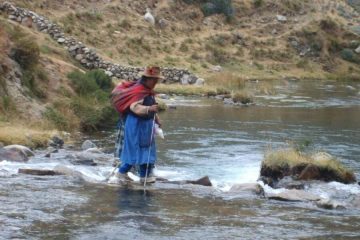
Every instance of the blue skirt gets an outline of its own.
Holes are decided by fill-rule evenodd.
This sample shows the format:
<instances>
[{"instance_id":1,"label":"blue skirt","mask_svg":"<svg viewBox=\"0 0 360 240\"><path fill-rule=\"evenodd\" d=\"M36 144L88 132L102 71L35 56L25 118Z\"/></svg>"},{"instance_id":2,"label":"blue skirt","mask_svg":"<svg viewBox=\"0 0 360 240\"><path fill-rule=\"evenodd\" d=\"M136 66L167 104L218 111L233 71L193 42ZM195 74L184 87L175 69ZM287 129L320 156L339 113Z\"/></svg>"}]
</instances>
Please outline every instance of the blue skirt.
<instances>
[{"instance_id":1,"label":"blue skirt","mask_svg":"<svg viewBox=\"0 0 360 240\"><path fill-rule=\"evenodd\" d=\"M153 119L146 119L138 117L135 115L130 113L127 117L125 123L124 142L120 158L123 164L138 165L150 163L150 164L154 164L157 158L156 153L155 135L153 133Z\"/></svg>"}]
</instances>

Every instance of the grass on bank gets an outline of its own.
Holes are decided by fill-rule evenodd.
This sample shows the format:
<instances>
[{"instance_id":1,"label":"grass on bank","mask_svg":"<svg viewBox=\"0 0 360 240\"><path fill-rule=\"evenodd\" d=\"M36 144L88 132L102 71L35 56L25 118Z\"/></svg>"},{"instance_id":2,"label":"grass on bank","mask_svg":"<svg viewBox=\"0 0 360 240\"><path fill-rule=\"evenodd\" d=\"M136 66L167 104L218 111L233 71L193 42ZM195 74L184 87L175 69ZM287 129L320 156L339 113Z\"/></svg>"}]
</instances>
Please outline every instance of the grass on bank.
<instances>
[{"instance_id":1,"label":"grass on bank","mask_svg":"<svg viewBox=\"0 0 360 240\"><path fill-rule=\"evenodd\" d=\"M156 87L156 92L166 94L172 95L193 96L210 96L223 95L227 97L232 99L235 103L240 102L244 104L253 102L253 94L251 90L246 86L246 80L238 76L238 75L227 72L220 73L214 74L208 78L204 86L192 85L170 84L158 84Z\"/></svg>"},{"instance_id":2,"label":"grass on bank","mask_svg":"<svg viewBox=\"0 0 360 240\"><path fill-rule=\"evenodd\" d=\"M0 140L4 145L17 144L23 145L32 148L46 147L48 143L48 140L54 136L59 134L59 132L55 130L46 130L27 125L27 124L16 123L16 124L12 123L8 123L0 122Z\"/></svg>"},{"instance_id":3,"label":"grass on bank","mask_svg":"<svg viewBox=\"0 0 360 240\"><path fill-rule=\"evenodd\" d=\"M339 160L327 153L323 152L318 152L313 154L305 153L295 150L297 149L288 148L286 149L282 149L271 151L266 152L262 164L272 169L287 168L285 167L293 168L298 166L310 164L314 165L320 169L326 169L335 172L339 176L345 179L346 176L353 175L353 172L346 168Z\"/></svg>"}]
</instances>

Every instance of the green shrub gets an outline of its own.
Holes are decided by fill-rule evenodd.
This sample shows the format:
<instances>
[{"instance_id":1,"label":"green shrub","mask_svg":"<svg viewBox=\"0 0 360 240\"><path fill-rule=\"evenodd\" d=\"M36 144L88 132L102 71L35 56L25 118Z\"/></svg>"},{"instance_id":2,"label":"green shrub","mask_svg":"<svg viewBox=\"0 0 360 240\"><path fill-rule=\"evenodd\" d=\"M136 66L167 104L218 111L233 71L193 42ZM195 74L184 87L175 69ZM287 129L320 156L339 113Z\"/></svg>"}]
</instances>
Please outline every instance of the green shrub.
<instances>
[{"instance_id":1,"label":"green shrub","mask_svg":"<svg viewBox=\"0 0 360 240\"><path fill-rule=\"evenodd\" d=\"M92 94L98 90L109 91L112 87L112 82L110 77L105 74L102 70L92 70L84 74L84 73L78 71L74 71L68 74L68 77L71 81L74 86L75 91L79 94L83 95L87 95Z\"/></svg>"},{"instance_id":2,"label":"green shrub","mask_svg":"<svg viewBox=\"0 0 360 240\"><path fill-rule=\"evenodd\" d=\"M234 11L231 0L211 0L202 5L201 9L203 13L205 16L209 16L215 14L223 14L228 17L233 17L234 13Z\"/></svg>"},{"instance_id":3,"label":"green shrub","mask_svg":"<svg viewBox=\"0 0 360 240\"><path fill-rule=\"evenodd\" d=\"M112 107L108 101L104 102L101 102L94 98L90 96L80 96L72 98L71 107L76 114L80 118L80 122L81 128L85 131L90 131L98 129L96 128L112 125L114 125L116 121L117 115L115 111Z\"/></svg>"},{"instance_id":4,"label":"green shrub","mask_svg":"<svg viewBox=\"0 0 360 240\"><path fill-rule=\"evenodd\" d=\"M78 96L72 97L70 107L80 120L80 124L83 130L87 131L91 131L109 124L114 124L117 116L109 101L109 94L113 86L111 78L105 74L102 70L94 70L84 73L77 71L71 72L68 77L74 85L74 89Z\"/></svg>"},{"instance_id":5,"label":"green shrub","mask_svg":"<svg viewBox=\"0 0 360 240\"><path fill-rule=\"evenodd\" d=\"M21 78L21 82L23 86L27 87L29 95L44 99L47 96L45 91L42 89L39 87L40 83L35 80L40 78L38 74L40 72L40 77L42 78L46 78L47 80L47 74L42 71L37 72L39 71L36 69L32 70L24 70Z\"/></svg>"},{"instance_id":6,"label":"green shrub","mask_svg":"<svg viewBox=\"0 0 360 240\"><path fill-rule=\"evenodd\" d=\"M189 48L185 42L182 42L179 48L180 51L183 52L188 52L189 50Z\"/></svg>"},{"instance_id":7,"label":"green shrub","mask_svg":"<svg viewBox=\"0 0 360 240\"><path fill-rule=\"evenodd\" d=\"M336 22L333 19L329 18L325 18L327 19L323 19L320 21L320 25L321 29L327 32L332 33L336 30L338 26Z\"/></svg>"},{"instance_id":8,"label":"green shrub","mask_svg":"<svg viewBox=\"0 0 360 240\"><path fill-rule=\"evenodd\" d=\"M38 64L40 57L40 51L39 47L36 42L32 39L28 37L22 37L16 41L14 46L11 50L11 55L14 60L24 69L27 70L32 68Z\"/></svg>"},{"instance_id":9,"label":"green shrub","mask_svg":"<svg viewBox=\"0 0 360 240\"><path fill-rule=\"evenodd\" d=\"M12 96L4 95L6 96L2 96L1 99L0 112L8 113L8 112L16 110L16 106L11 97Z\"/></svg>"},{"instance_id":10,"label":"green shrub","mask_svg":"<svg viewBox=\"0 0 360 240\"><path fill-rule=\"evenodd\" d=\"M44 117L54 124L59 130L67 130L68 128L68 122L66 118L57 110L53 108L49 107L47 107L44 113L43 112Z\"/></svg>"},{"instance_id":11,"label":"green shrub","mask_svg":"<svg viewBox=\"0 0 360 240\"><path fill-rule=\"evenodd\" d=\"M360 58L352 51L354 50L348 49L346 48L341 51L341 56L344 60L355 63L360 63Z\"/></svg>"},{"instance_id":12,"label":"green shrub","mask_svg":"<svg viewBox=\"0 0 360 240\"><path fill-rule=\"evenodd\" d=\"M254 7L257 8L261 7L263 4L264 3L263 0L254 0L253 3Z\"/></svg>"}]
</instances>

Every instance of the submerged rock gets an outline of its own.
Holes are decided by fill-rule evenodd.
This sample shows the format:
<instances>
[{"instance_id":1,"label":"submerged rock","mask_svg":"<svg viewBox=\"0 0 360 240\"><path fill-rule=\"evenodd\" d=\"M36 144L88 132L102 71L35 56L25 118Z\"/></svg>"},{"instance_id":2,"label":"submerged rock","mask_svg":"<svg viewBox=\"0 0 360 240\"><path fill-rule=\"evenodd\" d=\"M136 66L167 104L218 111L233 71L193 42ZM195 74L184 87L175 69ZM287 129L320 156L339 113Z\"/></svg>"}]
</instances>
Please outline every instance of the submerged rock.
<instances>
[{"instance_id":1,"label":"submerged rock","mask_svg":"<svg viewBox=\"0 0 360 240\"><path fill-rule=\"evenodd\" d=\"M305 184L304 181L299 181L295 180L291 177L290 176L286 176L272 186L273 188L277 188L294 189L299 189L297 190L303 189L305 188Z\"/></svg>"},{"instance_id":2,"label":"submerged rock","mask_svg":"<svg viewBox=\"0 0 360 240\"><path fill-rule=\"evenodd\" d=\"M238 194L239 193L243 193L247 194L248 193L264 196L265 193L263 188L260 184L256 183L245 183L241 184L236 184L231 187L229 191L229 193L234 193Z\"/></svg>"},{"instance_id":3,"label":"submerged rock","mask_svg":"<svg viewBox=\"0 0 360 240\"><path fill-rule=\"evenodd\" d=\"M292 189L290 190L286 190L279 193L267 193L266 197L270 199L278 200L283 201L318 201L322 198L311 193L307 192L303 190L298 190Z\"/></svg>"},{"instance_id":4,"label":"submerged rock","mask_svg":"<svg viewBox=\"0 0 360 240\"><path fill-rule=\"evenodd\" d=\"M205 186L212 186L212 184L208 176L205 176L197 180L191 180L173 181L169 181L168 179L156 177L156 181L164 183L177 184L181 185L184 184L191 184Z\"/></svg>"},{"instance_id":5,"label":"submerged rock","mask_svg":"<svg viewBox=\"0 0 360 240\"><path fill-rule=\"evenodd\" d=\"M39 169L20 169L19 168L18 173L31 175L44 176L49 176L60 175L64 175L60 173L53 170Z\"/></svg>"},{"instance_id":6,"label":"submerged rock","mask_svg":"<svg viewBox=\"0 0 360 240\"><path fill-rule=\"evenodd\" d=\"M330 209L345 209L345 206L342 204L334 200L328 199L322 199L318 201L317 200L316 204L319 208Z\"/></svg>"}]
</instances>

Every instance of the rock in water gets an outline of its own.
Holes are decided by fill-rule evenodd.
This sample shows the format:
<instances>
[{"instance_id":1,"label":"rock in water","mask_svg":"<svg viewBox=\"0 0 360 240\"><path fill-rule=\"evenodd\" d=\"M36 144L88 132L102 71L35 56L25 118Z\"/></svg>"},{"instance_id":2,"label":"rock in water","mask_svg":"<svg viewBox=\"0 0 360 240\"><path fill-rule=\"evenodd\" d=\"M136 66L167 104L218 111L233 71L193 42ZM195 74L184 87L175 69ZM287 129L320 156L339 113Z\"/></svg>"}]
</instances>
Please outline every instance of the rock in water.
<instances>
[{"instance_id":1,"label":"rock in water","mask_svg":"<svg viewBox=\"0 0 360 240\"><path fill-rule=\"evenodd\" d=\"M313 194L307 192L303 190L299 190L291 189L292 190L288 190L278 193L269 193L267 194L267 198L276 200L285 201L318 201L322 199L320 197Z\"/></svg>"},{"instance_id":2,"label":"rock in water","mask_svg":"<svg viewBox=\"0 0 360 240\"><path fill-rule=\"evenodd\" d=\"M19 169L18 172L19 173L31 175L43 176L47 176L62 175L62 174L53 170L39 169Z\"/></svg>"},{"instance_id":3,"label":"rock in water","mask_svg":"<svg viewBox=\"0 0 360 240\"><path fill-rule=\"evenodd\" d=\"M212 186L212 184L208 176L205 176L197 180L193 181L186 181L186 183L188 183L197 185L208 186Z\"/></svg>"},{"instance_id":4,"label":"rock in water","mask_svg":"<svg viewBox=\"0 0 360 240\"><path fill-rule=\"evenodd\" d=\"M36 155L28 148L28 147L20 145L7 145L9 146L5 146L4 149L14 151L21 152L27 156L28 157Z\"/></svg>"},{"instance_id":5,"label":"rock in water","mask_svg":"<svg viewBox=\"0 0 360 240\"><path fill-rule=\"evenodd\" d=\"M82 150L86 150L90 148L97 148L96 144L95 144L91 141L89 140L87 140L83 142L82 146Z\"/></svg>"},{"instance_id":6,"label":"rock in water","mask_svg":"<svg viewBox=\"0 0 360 240\"><path fill-rule=\"evenodd\" d=\"M244 183L242 184L235 184L230 188L229 193L237 193L235 194L242 193L252 193L257 195L264 196L264 192L265 193L263 188L260 184L256 183Z\"/></svg>"},{"instance_id":7,"label":"rock in water","mask_svg":"<svg viewBox=\"0 0 360 240\"><path fill-rule=\"evenodd\" d=\"M1 150L0 148L0 161L4 160L16 162L24 162L28 161L28 159L27 155L22 152L15 151L2 148Z\"/></svg>"}]
</instances>

